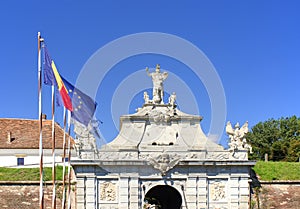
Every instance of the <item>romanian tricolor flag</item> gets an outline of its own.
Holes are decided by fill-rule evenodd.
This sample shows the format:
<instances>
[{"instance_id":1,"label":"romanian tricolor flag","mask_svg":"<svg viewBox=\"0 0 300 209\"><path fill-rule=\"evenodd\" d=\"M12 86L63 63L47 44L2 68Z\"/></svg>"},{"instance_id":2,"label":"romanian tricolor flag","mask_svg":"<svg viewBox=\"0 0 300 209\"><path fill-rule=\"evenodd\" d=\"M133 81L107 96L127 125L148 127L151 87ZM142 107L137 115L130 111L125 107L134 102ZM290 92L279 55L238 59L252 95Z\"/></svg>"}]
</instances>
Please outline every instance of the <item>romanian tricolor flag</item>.
<instances>
[{"instance_id":1,"label":"romanian tricolor flag","mask_svg":"<svg viewBox=\"0 0 300 209\"><path fill-rule=\"evenodd\" d=\"M43 62L44 68L44 83L47 85L55 85L57 88L59 92L62 99L64 105L68 110L73 111L73 108L71 98L65 85L56 67L54 62L49 55L48 51L46 47L44 47L44 64Z\"/></svg>"}]
</instances>

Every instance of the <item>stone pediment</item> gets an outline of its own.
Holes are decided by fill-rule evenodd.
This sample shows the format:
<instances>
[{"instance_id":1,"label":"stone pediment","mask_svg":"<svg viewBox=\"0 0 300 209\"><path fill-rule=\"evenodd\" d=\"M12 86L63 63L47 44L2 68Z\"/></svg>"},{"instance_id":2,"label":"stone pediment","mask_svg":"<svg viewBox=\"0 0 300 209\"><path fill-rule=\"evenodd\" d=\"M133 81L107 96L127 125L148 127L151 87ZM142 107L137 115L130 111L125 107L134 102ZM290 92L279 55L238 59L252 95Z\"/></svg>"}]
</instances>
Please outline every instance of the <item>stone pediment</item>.
<instances>
[{"instance_id":1,"label":"stone pediment","mask_svg":"<svg viewBox=\"0 0 300 209\"><path fill-rule=\"evenodd\" d=\"M169 98L168 103L164 103L163 98L163 81L167 78L167 73L161 73L160 69L156 69L155 73L147 73L153 80L153 94L151 100L147 92L144 92L144 104L134 114L124 115L120 117L120 131L117 137L111 142L103 146L99 151L99 159L130 160L145 160L164 173L171 167L159 162L157 158L157 153L177 153L180 159L193 161L198 160L244 160L248 158L247 153L240 149L235 149L234 153L230 150L226 150L221 146L209 140L207 136L203 133L201 126L202 116L188 114L181 111L177 108L176 99L176 94L174 91Z\"/></svg>"},{"instance_id":2,"label":"stone pediment","mask_svg":"<svg viewBox=\"0 0 300 209\"><path fill-rule=\"evenodd\" d=\"M164 147L164 149L186 151L192 149L205 150L209 149L216 150L220 150L220 146L209 141L201 129L200 122L203 117L186 114L167 104L146 104L134 114L121 116L120 121L120 131L118 136L110 143L104 147L108 149L136 149L141 151L143 150L160 149L156 147Z\"/></svg>"},{"instance_id":3,"label":"stone pediment","mask_svg":"<svg viewBox=\"0 0 300 209\"><path fill-rule=\"evenodd\" d=\"M110 143L102 147L105 150L137 150L141 151L158 150L162 149L172 151L205 150L210 150L219 151L224 150L222 147L208 140L207 136L203 132L200 123L203 117L196 115L190 115L178 110L176 103L176 94L174 91L168 99L168 103L164 103L163 98L164 93L163 88L163 83L168 75L166 72L160 72L160 67L158 64L155 72L151 73L147 72L148 76L152 78L153 82L153 94L151 100L147 92L144 92L144 103L142 107L137 109L136 113L128 115L124 115L120 117L120 131L118 136Z\"/></svg>"}]
</instances>

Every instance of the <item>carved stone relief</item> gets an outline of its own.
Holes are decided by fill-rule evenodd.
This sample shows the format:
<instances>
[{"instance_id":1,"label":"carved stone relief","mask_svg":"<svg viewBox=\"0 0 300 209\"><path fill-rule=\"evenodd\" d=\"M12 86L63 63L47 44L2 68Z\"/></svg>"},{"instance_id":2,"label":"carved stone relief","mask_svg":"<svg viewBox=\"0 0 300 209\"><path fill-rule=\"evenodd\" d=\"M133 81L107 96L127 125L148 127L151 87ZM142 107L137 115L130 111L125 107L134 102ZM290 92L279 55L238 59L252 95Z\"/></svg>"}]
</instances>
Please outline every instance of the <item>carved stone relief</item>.
<instances>
[{"instance_id":1,"label":"carved stone relief","mask_svg":"<svg viewBox=\"0 0 300 209\"><path fill-rule=\"evenodd\" d=\"M175 111L173 108L167 108L162 110L154 109L150 110L148 113L150 120L150 121L156 123L154 124L168 123L173 119L175 119L176 118Z\"/></svg>"},{"instance_id":2,"label":"carved stone relief","mask_svg":"<svg viewBox=\"0 0 300 209\"><path fill-rule=\"evenodd\" d=\"M117 188L115 183L109 182L104 182L100 184L100 200L103 201L108 201L108 202L112 201L116 201Z\"/></svg>"},{"instance_id":3,"label":"carved stone relief","mask_svg":"<svg viewBox=\"0 0 300 209\"><path fill-rule=\"evenodd\" d=\"M136 152L129 152L123 153L125 152L120 152L119 158L129 160L137 159L138 155L138 153Z\"/></svg>"},{"instance_id":4,"label":"carved stone relief","mask_svg":"<svg viewBox=\"0 0 300 209\"><path fill-rule=\"evenodd\" d=\"M236 151L232 153L232 157L231 158L239 160L247 160L248 156L246 152L240 152L242 151L238 152L240 151Z\"/></svg>"},{"instance_id":5,"label":"carved stone relief","mask_svg":"<svg viewBox=\"0 0 300 209\"><path fill-rule=\"evenodd\" d=\"M115 160L119 158L119 152L99 152L99 159L104 160Z\"/></svg>"},{"instance_id":6,"label":"carved stone relief","mask_svg":"<svg viewBox=\"0 0 300 209\"><path fill-rule=\"evenodd\" d=\"M213 201L226 201L226 181L224 180L210 180L209 185L209 192L210 200Z\"/></svg>"},{"instance_id":7,"label":"carved stone relief","mask_svg":"<svg viewBox=\"0 0 300 209\"><path fill-rule=\"evenodd\" d=\"M229 153L227 152L208 152L206 158L212 160L225 160L229 159Z\"/></svg>"},{"instance_id":8,"label":"carved stone relief","mask_svg":"<svg viewBox=\"0 0 300 209\"><path fill-rule=\"evenodd\" d=\"M167 171L168 171L174 167L180 161L180 157L175 154L172 155L167 153L163 153L155 157L149 157L148 159L148 163L160 171L162 175L165 175Z\"/></svg>"}]
</instances>

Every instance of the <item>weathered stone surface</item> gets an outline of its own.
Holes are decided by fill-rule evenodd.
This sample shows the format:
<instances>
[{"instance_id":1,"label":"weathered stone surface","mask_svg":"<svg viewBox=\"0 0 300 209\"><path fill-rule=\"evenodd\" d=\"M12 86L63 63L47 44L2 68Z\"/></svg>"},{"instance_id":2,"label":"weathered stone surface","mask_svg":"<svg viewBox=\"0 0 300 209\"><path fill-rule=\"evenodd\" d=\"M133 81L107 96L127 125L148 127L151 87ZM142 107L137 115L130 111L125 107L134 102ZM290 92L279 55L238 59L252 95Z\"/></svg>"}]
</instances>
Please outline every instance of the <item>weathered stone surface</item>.
<instances>
[{"instance_id":1,"label":"weathered stone surface","mask_svg":"<svg viewBox=\"0 0 300 209\"><path fill-rule=\"evenodd\" d=\"M39 208L39 185L22 184L18 185L17 184L11 185L2 185L4 184L0 185L0 203L1 207L0 208L17 209L35 209ZM46 186L44 189L44 203L45 209L50 208L51 208L52 202L52 186ZM57 190L56 209L61 208L62 187L58 187ZM72 204L74 208L75 206L75 195L76 194L72 193Z\"/></svg>"},{"instance_id":2,"label":"weathered stone surface","mask_svg":"<svg viewBox=\"0 0 300 209\"><path fill-rule=\"evenodd\" d=\"M300 185L299 183L297 184L263 184L259 194L260 208L267 209L300 209ZM252 204L254 205L254 209L257 209L257 200L256 195L252 195Z\"/></svg>"}]
</instances>

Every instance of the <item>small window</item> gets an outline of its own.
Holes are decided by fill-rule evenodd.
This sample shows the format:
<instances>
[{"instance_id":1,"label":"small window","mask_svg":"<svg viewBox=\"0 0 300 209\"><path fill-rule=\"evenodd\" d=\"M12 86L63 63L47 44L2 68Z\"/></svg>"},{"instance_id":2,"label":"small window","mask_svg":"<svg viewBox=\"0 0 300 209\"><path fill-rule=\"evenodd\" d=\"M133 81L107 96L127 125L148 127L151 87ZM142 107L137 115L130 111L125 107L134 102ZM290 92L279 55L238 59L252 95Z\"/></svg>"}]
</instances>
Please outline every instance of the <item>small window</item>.
<instances>
[{"instance_id":1,"label":"small window","mask_svg":"<svg viewBox=\"0 0 300 209\"><path fill-rule=\"evenodd\" d=\"M24 165L24 158L17 158L17 165L20 166Z\"/></svg>"},{"instance_id":2,"label":"small window","mask_svg":"<svg viewBox=\"0 0 300 209\"><path fill-rule=\"evenodd\" d=\"M67 157L65 157L65 162L68 162L69 160L69 158ZM62 158L62 162L64 162L64 158Z\"/></svg>"}]
</instances>

